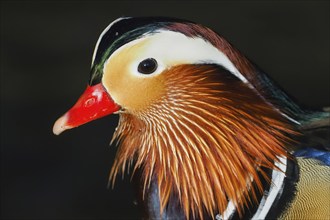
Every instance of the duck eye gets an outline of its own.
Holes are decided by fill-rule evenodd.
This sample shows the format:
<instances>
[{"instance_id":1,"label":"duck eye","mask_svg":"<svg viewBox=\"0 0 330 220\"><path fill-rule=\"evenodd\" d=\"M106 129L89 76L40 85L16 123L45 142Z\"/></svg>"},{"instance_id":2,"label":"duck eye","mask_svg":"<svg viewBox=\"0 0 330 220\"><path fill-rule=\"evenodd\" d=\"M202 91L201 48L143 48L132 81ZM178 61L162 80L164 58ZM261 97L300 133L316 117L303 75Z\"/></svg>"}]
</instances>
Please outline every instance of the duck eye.
<instances>
[{"instance_id":1,"label":"duck eye","mask_svg":"<svg viewBox=\"0 0 330 220\"><path fill-rule=\"evenodd\" d=\"M150 74L154 72L157 68L158 66L157 61L153 58L149 58L147 59L146 59L140 62L138 66L138 71L141 73L146 74Z\"/></svg>"}]
</instances>

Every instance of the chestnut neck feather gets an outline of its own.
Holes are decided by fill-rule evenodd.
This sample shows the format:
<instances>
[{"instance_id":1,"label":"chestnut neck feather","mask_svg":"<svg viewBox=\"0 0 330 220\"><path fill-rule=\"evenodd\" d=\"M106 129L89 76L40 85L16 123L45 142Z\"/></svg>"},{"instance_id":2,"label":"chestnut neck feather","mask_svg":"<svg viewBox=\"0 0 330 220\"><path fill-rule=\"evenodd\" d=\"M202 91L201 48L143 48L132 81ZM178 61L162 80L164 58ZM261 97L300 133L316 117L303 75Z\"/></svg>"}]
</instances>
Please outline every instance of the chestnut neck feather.
<instances>
[{"instance_id":1,"label":"chestnut neck feather","mask_svg":"<svg viewBox=\"0 0 330 220\"><path fill-rule=\"evenodd\" d=\"M274 81L254 64L245 56L238 50L230 44L227 40L216 33L210 29L197 24L177 23L173 23L169 25L168 24L167 29L175 32L179 32L187 36L193 38L202 36L202 38L209 42L215 47L224 53L239 71L258 92L264 97L272 100L272 105L276 108L280 109L283 113L287 115L293 119L300 120L304 118L305 111L290 98Z\"/></svg>"},{"instance_id":2,"label":"chestnut neck feather","mask_svg":"<svg viewBox=\"0 0 330 220\"><path fill-rule=\"evenodd\" d=\"M151 105L147 110L134 115L126 113L121 114L118 127L113 138L119 142L119 147L110 176L114 185L115 177L118 173L124 173L126 168L134 163L134 170L140 167L143 171L144 190L148 187L152 178L157 178L161 208L160 213L165 208L171 194L175 194L179 199L187 219L191 216L203 218L203 210L210 215L216 212L224 213L229 200L233 201L239 213L243 213L243 207L256 200L256 190L263 190L259 175L260 167L275 169L274 162L278 160L277 156L286 156L285 146L290 142L288 135L295 133L289 124L278 111L264 101L255 91L220 67L215 65L181 65L165 71L165 91L162 97Z\"/></svg>"}]
</instances>

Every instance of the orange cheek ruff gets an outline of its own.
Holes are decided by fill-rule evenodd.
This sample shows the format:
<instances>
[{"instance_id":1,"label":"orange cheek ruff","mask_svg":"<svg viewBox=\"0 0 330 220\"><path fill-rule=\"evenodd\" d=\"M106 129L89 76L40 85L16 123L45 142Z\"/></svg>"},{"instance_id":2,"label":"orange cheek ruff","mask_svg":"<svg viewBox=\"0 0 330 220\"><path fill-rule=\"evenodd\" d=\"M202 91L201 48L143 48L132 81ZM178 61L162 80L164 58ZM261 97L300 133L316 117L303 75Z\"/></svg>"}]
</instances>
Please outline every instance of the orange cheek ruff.
<instances>
[{"instance_id":1,"label":"orange cheek ruff","mask_svg":"<svg viewBox=\"0 0 330 220\"><path fill-rule=\"evenodd\" d=\"M164 81L166 92L160 99L151 104L144 114L138 115L122 114L116 131L112 140L117 139L120 144L110 176L114 184L115 176L120 172L125 172L127 163L135 162L134 170L142 167L144 176L144 189L148 188L153 175L157 177L161 207L161 213L168 203L171 194L175 194L179 199L187 219L191 216L203 219L204 210L211 216L215 213L223 213L229 200L233 201L239 213L242 215L244 207L248 207L251 202L256 202L256 191L262 191L262 184L258 173L261 167L275 169L273 161L278 161L277 156L287 156L286 148L291 142L290 135L296 134L289 122L269 103L248 86L235 78L225 70L215 65L182 65L173 68L163 73L167 77Z\"/></svg>"}]
</instances>

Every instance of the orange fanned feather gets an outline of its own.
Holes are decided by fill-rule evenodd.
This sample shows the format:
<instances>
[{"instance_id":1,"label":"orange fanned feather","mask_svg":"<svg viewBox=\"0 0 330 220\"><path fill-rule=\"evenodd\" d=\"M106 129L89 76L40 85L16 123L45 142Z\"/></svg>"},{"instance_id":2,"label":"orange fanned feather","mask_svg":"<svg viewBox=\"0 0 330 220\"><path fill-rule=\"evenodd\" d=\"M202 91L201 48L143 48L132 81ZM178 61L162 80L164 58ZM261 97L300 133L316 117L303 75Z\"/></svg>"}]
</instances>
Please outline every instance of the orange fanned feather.
<instances>
[{"instance_id":1,"label":"orange fanned feather","mask_svg":"<svg viewBox=\"0 0 330 220\"><path fill-rule=\"evenodd\" d=\"M174 194L178 197L187 219L198 217L202 219L204 210L211 216L216 212L223 213L229 200L233 201L239 213L243 213L243 207L248 206L251 201L256 202L256 190L262 190L262 184L258 173L261 167L274 168L274 161L278 161L277 156L287 156L285 147L290 141L287 134L295 134L287 120L272 105L268 103L253 89L246 84L236 79L225 70L213 65L182 65L172 68L163 73L166 77L164 94L144 111L134 114L125 113L121 114L119 124L113 138L119 142L119 148L110 175L114 184L115 176L119 173L124 173L127 165L135 163L134 169L143 169L144 190L148 187L152 178L156 177L159 191L159 195L162 212L166 206L170 196Z\"/></svg>"}]
</instances>

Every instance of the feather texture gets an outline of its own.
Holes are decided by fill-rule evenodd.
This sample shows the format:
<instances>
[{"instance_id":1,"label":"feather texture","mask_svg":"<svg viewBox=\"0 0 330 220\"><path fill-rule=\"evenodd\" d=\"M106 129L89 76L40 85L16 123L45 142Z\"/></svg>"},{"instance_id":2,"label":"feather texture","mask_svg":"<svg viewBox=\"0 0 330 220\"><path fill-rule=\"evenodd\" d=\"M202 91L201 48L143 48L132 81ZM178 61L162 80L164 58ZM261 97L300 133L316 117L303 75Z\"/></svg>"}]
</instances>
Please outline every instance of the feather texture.
<instances>
[{"instance_id":1,"label":"feather texture","mask_svg":"<svg viewBox=\"0 0 330 220\"><path fill-rule=\"evenodd\" d=\"M165 90L160 99L155 101L143 111L132 114L123 112L120 116L119 124L112 140L118 140L119 146L115 161L110 174L110 179L114 185L117 173L124 173L127 167L135 163L134 170L142 167L144 180L144 189L149 187L151 179L156 176L158 185L160 202L160 213L165 208L171 194L175 194L179 199L187 219L198 217L202 219L204 210L211 216L216 212L223 213L227 206L229 199L233 202L239 213L243 213L243 207L248 206L252 202L256 202L256 190L262 191L262 186L259 175L260 167L273 168L274 161L278 161L277 156L288 156L285 148L291 141L290 136L297 134L281 113L264 100L255 90L246 85L219 65L182 65L173 67L165 72Z\"/></svg>"}]
</instances>

